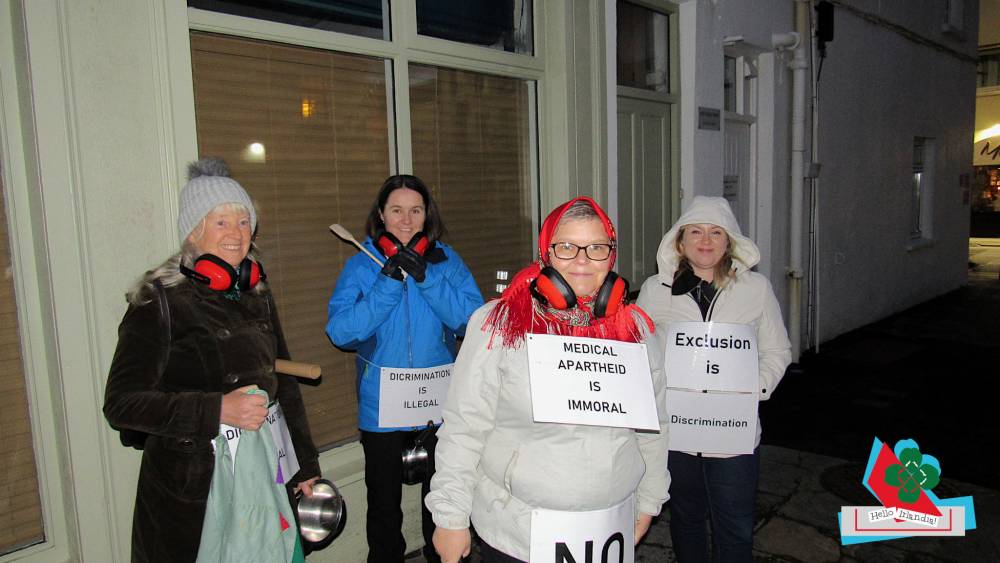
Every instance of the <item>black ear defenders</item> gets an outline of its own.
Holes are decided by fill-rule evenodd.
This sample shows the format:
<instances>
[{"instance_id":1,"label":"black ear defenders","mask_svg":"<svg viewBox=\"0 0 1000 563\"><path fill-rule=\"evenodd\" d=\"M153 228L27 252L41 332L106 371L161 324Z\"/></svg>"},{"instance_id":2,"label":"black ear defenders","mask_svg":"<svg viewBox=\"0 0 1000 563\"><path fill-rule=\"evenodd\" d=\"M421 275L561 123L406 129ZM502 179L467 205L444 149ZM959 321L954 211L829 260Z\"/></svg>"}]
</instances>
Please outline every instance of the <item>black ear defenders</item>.
<instances>
[{"instance_id":1,"label":"black ear defenders","mask_svg":"<svg viewBox=\"0 0 1000 563\"><path fill-rule=\"evenodd\" d=\"M217 291L228 291L236 288L242 291L252 289L258 283L266 279L266 275L259 263L246 258L241 262L239 269L235 268L217 256L210 254L204 254L196 258L193 269L181 265L180 270L182 274Z\"/></svg>"},{"instance_id":2,"label":"black ear defenders","mask_svg":"<svg viewBox=\"0 0 1000 563\"><path fill-rule=\"evenodd\" d=\"M420 256L424 256L432 249L434 245L423 231L419 231L413 235L409 242L405 245L395 236L391 233L385 230L380 230L376 235L374 243L386 258L391 258L404 249L408 249Z\"/></svg>"},{"instance_id":3,"label":"black ear defenders","mask_svg":"<svg viewBox=\"0 0 1000 563\"><path fill-rule=\"evenodd\" d=\"M531 283L530 288L532 295L541 302L557 309L562 310L569 309L577 305L577 298L571 286L559 273L555 268L548 266L542 269L538 277ZM628 293L629 285L626 279L613 272L609 272L596 295L592 307L592 311L595 317L601 318L615 315L624 303Z\"/></svg>"}]
</instances>

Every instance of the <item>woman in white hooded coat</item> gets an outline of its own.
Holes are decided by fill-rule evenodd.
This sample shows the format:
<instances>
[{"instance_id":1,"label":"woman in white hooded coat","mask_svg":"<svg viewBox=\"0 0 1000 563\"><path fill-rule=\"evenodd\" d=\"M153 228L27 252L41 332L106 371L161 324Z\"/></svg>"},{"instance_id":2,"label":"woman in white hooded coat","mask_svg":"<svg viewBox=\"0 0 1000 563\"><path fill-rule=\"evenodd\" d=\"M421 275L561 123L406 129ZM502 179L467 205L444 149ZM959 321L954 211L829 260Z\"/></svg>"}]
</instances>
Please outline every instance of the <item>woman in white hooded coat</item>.
<instances>
[{"instance_id":1,"label":"woman in white hooded coat","mask_svg":"<svg viewBox=\"0 0 1000 563\"><path fill-rule=\"evenodd\" d=\"M657 253L658 272L643 284L637 304L650 315L656 325L655 342L648 343L672 353L667 344L670 323L702 322L730 323L749 326L756 335L758 372L757 393L760 401L769 399L791 360L790 345L777 300L767 277L750 270L759 262L760 254L755 244L742 234L730 206L724 198L697 196L662 240ZM759 462L760 423L758 419L752 454L730 455L708 452L670 450L668 464L671 477L670 497L671 535L675 552L680 563L707 561L709 554L705 520L711 518L713 559L717 561L752 561L752 534ZM668 368L666 375L668 388L674 378Z\"/></svg>"}]
</instances>

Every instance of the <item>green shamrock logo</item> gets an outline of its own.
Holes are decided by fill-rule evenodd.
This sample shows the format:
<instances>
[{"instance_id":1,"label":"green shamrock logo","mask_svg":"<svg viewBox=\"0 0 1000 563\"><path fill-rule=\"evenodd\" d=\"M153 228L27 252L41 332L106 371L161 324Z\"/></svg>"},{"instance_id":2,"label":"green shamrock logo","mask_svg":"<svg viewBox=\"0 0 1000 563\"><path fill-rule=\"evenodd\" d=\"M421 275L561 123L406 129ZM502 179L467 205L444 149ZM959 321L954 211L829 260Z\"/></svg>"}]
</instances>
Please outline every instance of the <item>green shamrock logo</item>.
<instances>
[{"instance_id":1,"label":"green shamrock logo","mask_svg":"<svg viewBox=\"0 0 1000 563\"><path fill-rule=\"evenodd\" d=\"M929 456L931 463L923 463L924 457L918 448L907 448L902 450L899 459L903 464L893 464L886 468L885 481L890 486L899 487L898 494L900 501L907 503L915 502L919 498L921 490L930 490L940 483L940 468L933 463L937 461L931 456Z\"/></svg>"}]
</instances>

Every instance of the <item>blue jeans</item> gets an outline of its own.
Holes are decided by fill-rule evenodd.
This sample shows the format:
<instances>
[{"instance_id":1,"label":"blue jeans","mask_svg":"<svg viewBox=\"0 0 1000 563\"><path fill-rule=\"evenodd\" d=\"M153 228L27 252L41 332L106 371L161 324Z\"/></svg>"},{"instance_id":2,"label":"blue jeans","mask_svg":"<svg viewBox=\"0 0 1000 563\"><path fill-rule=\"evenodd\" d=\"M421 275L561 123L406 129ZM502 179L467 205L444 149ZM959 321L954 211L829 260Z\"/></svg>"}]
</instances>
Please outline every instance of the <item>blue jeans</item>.
<instances>
[{"instance_id":1,"label":"blue jeans","mask_svg":"<svg viewBox=\"0 0 1000 563\"><path fill-rule=\"evenodd\" d=\"M679 563L699 563L709 561L706 519L711 521L713 560L720 563L741 562L752 562L753 531L755 500L759 470L759 451L755 449L754 453L728 458L709 458L671 451L668 458L668 465L671 477L670 494L670 531L674 549Z\"/></svg>"}]
</instances>

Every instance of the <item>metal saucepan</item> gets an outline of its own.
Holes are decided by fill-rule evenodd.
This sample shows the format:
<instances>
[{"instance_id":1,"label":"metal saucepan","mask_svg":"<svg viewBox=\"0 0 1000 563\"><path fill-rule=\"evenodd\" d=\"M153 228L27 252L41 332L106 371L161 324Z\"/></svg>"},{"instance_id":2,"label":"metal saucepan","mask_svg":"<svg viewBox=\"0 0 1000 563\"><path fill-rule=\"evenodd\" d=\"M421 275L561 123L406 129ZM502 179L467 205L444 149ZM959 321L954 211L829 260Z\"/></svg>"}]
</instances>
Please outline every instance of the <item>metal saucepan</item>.
<instances>
[{"instance_id":1,"label":"metal saucepan","mask_svg":"<svg viewBox=\"0 0 1000 563\"><path fill-rule=\"evenodd\" d=\"M433 421L428 421L427 427L416 437L413 443L403 449L402 454L402 477L403 483L410 485L421 483L426 479L429 471L429 454L423 444L437 429L433 426Z\"/></svg>"},{"instance_id":2,"label":"metal saucepan","mask_svg":"<svg viewBox=\"0 0 1000 563\"><path fill-rule=\"evenodd\" d=\"M326 547L344 528L347 517L346 504L338 489L331 481L324 479L318 479L312 487L312 496L306 496L302 495L298 497L296 510L299 520L301 537L310 545L311 551L317 551Z\"/></svg>"}]
</instances>

